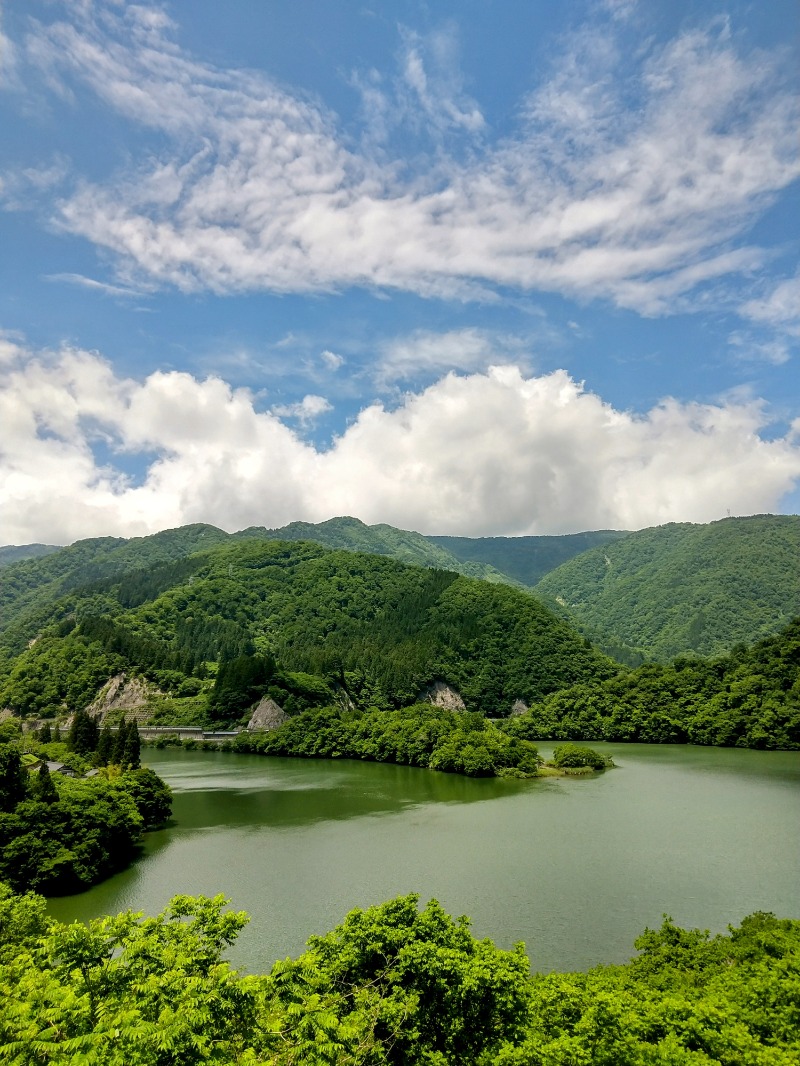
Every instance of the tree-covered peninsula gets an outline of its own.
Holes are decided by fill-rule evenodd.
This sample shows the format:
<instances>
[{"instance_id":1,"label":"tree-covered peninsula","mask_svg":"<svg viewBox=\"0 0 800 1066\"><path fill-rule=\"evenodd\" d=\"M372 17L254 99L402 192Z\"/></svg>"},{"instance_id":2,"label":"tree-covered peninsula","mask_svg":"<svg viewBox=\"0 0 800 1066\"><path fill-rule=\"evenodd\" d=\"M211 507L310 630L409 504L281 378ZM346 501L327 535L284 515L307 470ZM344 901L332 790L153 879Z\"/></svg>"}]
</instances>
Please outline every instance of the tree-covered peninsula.
<instances>
[{"instance_id":1,"label":"tree-covered peninsula","mask_svg":"<svg viewBox=\"0 0 800 1066\"><path fill-rule=\"evenodd\" d=\"M0 878L17 890L33 889L53 895L77 892L123 868L135 858L143 832L164 824L171 814L171 790L150 768L140 766L138 737L134 723L122 725L114 732L99 727L86 713L77 714L66 740L53 739L48 725L39 734L20 737L12 721L0 725Z\"/></svg>"},{"instance_id":2,"label":"tree-covered peninsula","mask_svg":"<svg viewBox=\"0 0 800 1066\"><path fill-rule=\"evenodd\" d=\"M250 1066L569 1066L584 1063L599 1066L745 1066L787 1066L800 1062L797 991L800 974L800 923L756 913L722 936L680 929L668 919L636 940L639 955L627 965L600 967L588 973L531 975L522 944L509 952L471 935L467 918L451 919L434 900L421 909L414 895L349 914L330 934L311 937L304 955L276 963L266 975L240 975L224 961L224 952L246 924L246 914L225 911L223 899L176 897L157 918L129 913L66 926L48 919L41 896L13 894L0 887L0 1063L29 1066L95 1063L105 1066L198 1066L205 1063Z\"/></svg>"}]
</instances>

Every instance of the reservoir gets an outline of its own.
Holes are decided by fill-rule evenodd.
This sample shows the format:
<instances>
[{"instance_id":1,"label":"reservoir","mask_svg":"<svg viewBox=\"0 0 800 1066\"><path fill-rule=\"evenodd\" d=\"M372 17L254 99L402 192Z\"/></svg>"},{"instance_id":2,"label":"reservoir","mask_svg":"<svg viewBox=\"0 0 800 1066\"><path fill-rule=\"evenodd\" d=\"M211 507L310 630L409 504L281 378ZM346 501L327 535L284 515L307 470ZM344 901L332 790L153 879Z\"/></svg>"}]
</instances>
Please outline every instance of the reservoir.
<instances>
[{"instance_id":1,"label":"reservoir","mask_svg":"<svg viewBox=\"0 0 800 1066\"><path fill-rule=\"evenodd\" d=\"M592 746L613 756L617 768L597 776L523 781L467 778L419 769L363 762L291 759L176 750L144 750L144 758L174 789L173 824L147 837L138 863L82 895L50 900L49 911L60 920L86 919L127 909L156 913L176 894L224 894L236 910L247 909L252 919L229 955L233 963L252 972L265 972L277 958L299 955L309 934L328 932L353 906L365 907L408 892L438 899L449 913L470 915L473 933L505 947L524 940L534 971L571 970L627 960L634 952L633 941L646 926L659 926L665 912L680 925L722 931L756 909L800 919L800 752L765 752L697 747L599 744ZM541 742L539 751L546 757L553 748Z\"/></svg>"}]
</instances>

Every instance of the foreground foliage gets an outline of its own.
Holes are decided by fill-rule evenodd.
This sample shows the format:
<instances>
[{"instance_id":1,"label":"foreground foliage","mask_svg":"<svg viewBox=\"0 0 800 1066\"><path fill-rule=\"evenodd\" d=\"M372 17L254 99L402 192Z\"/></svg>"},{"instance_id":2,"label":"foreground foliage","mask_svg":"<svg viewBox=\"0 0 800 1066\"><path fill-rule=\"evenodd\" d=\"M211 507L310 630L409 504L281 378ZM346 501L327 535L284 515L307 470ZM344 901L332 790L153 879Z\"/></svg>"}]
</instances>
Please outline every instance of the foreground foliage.
<instances>
[{"instance_id":1,"label":"foreground foliage","mask_svg":"<svg viewBox=\"0 0 800 1066\"><path fill-rule=\"evenodd\" d=\"M28 1066L92 1063L114 1066L191 1066L201 1063L343 1066L490 1066L589 1066L709 1066L789 1066L800 1062L800 923L757 913L723 937L684 931L666 920L659 931L648 930L636 943L642 954L627 966L601 967L589 973L531 976L522 945L508 952L470 936L467 919L451 920L434 900L420 911L414 895L352 913L330 934L311 938L303 956L277 963L266 976L240 976L223 961L223 953L245 925L247 916L224 911L224 899L178 897L155 919L127 913L83 924L63 925L48 920L41 897L15 896L0 887L0 1063Z\"/></svg>"}]
</instances>

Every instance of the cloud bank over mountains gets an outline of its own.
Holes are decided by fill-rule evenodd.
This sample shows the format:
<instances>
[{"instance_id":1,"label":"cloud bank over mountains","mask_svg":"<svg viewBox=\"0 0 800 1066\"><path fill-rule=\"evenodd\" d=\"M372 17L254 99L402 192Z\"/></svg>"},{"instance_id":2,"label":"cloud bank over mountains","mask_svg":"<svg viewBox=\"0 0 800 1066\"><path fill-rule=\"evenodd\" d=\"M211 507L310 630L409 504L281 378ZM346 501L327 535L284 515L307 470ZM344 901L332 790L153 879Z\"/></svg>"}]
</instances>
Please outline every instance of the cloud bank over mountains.
<instances>
[{"instance_id":1,"label":"cloud bank over mountains","mask_svg":"<svg viewBox=\"0 0 800 1066\"><path fill-rule=\"evenodd\" d=\"M666 400L642 416L615 409L562 372L525 376L516 365L495 366L484 372L447 375L423 391L409 393L395 410L377 404L367 407L325 451L309 444L273 412L257 409L252 395L213 376L202 380L184 372L155 372L142 381L120 377L99 354L70 348L37 353L8 338L0 344L0 421L4 428L4 476L0 490L0 543L65 542L96 534L138 535L194 521L208 521L231 531L253 524L275 526L299 519L318 521L343 513L426 532L474 535L552 533L601 528L639 528L672 520L710 521L731 514L774 511L800 474L800 422L784 437L761 439L769 417L760 402L736 396L705 406ZM134 478L123 471L132 459L143 466L144 474Z\"/></svg>"},{"instance_id":2,"label":"cloud bank over mountains","mask_svg":"<svg viewBox=\"0 0 800 1066\"><path fill-rule=\"evenodd\" d=\"M63 541L105 533L131 535L198 520L230 529L347 514L427 532L475 535L548 533L718 518L795 506L800 478L800 395L793 369L800 332L800 275L796 271L800 106L796 66L778 13L737 4L722 18L711 0L678 17L667 1L587 0L565 15L558 5L457 5L440 14L421 1L402 0L402 15L334 4L335 40L324 17L308 22L291 6L235 5L222 21L213 0L197 0L182 28L171 19L187 7L105 0L31 0L30 11L3 13L0 115L9 121L0 177L0 238L17 253L13 267L0 261L0 542ZM508 50L517 64L508 79L500 68Z\"/></svg>"}]
</instances>

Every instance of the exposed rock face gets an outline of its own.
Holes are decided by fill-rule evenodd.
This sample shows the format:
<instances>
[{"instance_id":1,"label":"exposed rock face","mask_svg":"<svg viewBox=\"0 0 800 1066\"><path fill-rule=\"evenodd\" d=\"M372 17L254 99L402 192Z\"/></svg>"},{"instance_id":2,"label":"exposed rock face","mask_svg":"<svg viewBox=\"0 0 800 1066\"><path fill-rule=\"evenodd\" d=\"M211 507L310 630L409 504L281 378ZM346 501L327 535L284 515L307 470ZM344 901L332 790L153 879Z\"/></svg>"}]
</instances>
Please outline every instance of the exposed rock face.
<instances>
[{"instance_id":1,"label":"exposed rock face","mask_svg":"<svg viewBox=\"0 0 800 1066\"><path fill-rule=\"evenodd\" d=\"M129 677L123 672L110 679L92 703L86 708L87 712L93 715L100 715L101 721L109 713L115 711L131 712L145 708L154 695L162 694L139 677Z\"/></svg>"},{"instance_id":2,"label":"exposed rock face","mask_svg":"<svg viewBox=\"0 0 800 1066\"><path fill-rule=\"evenodd\" d=\"M521 699L516 699L512 705L510 713L510 717L514 717L526 713L529 709L528 705Z\"/></svg>"},{"instance_id":3,"label":"exposed rock face","mask_svg":"<svg viewBox=\"0 0 800 1066\"><path fill-rule=\"evenodd\" d=\"M421 694L421 699L431 703L435 706L454 711L462 711L466 710L466 706L462 698L458 693L443 682L436 682Z\"/></svg>"},{"instance_id":4,"label":"exposed rock face","mask_svg":"<svg viewBox=\"0 0 800 1066\"><path fill-rule=\"evenodd\" d=\"M276 729L286 721L289 717L277 703L270 698L264 697L254 709L250 720L247 726L248 731L270 731Z\"/></svg>"}]
</instances>

